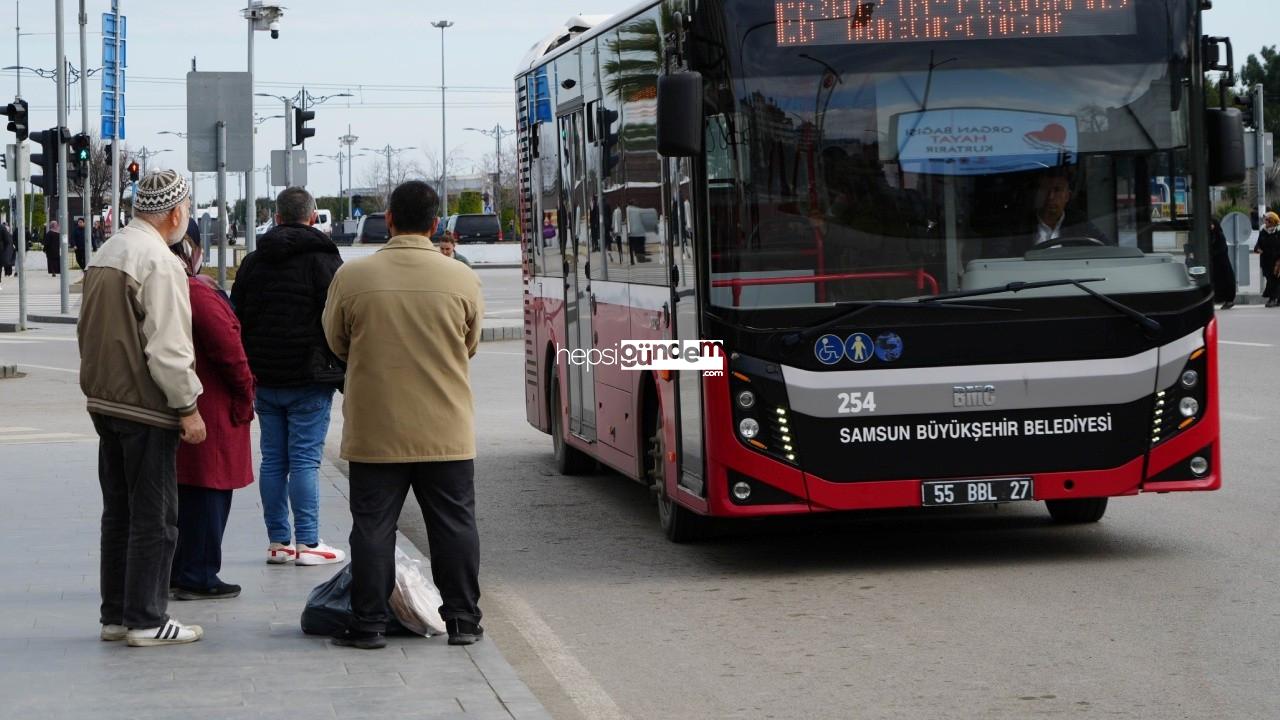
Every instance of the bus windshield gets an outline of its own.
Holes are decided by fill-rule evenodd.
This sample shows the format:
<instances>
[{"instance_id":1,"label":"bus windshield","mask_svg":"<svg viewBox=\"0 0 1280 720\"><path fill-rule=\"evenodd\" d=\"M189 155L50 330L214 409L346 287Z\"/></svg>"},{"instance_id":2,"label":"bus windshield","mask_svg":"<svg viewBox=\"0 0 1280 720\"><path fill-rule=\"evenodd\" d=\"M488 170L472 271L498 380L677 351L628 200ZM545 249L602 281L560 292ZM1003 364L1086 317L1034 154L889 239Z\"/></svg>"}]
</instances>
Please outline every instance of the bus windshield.
<instances>
[{"instance_id":1,"label":"bus windshield","mask_svg":"<svg viewBox=\"0 0 1280 720\"><path fill-rule=\"evenodd\" d=\"M915 42L945 25L875 24L855 2L751 3L713 0L699 4L704 39L693 61L707 80L705 135L713 305L742 308L782 307L914 297L1011 281L1066 277L1086 262L1107 268L1107 294L1182 291L1202 285L1206 240L1192 232L1193 166L1189 140L1191 111L1190 36L1170 29L1190 27L1185 0L1118 0L1104 5L1126 10L1105 23L1094 17L1034 21L1002 38L998 21L966 36ZM859 8L852 18L838 9Z\"/></svg>"}]
</instances>

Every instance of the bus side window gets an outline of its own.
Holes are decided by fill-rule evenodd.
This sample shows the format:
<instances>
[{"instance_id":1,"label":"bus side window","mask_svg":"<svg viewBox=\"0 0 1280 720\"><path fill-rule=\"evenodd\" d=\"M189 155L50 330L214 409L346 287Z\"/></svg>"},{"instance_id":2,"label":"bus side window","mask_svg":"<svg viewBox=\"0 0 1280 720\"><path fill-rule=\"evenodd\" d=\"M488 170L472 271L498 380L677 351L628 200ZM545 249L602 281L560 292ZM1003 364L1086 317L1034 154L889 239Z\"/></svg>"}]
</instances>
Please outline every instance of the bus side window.
<instances>
[{"instance_id":1,"label":"bus side window","mask_svg":"<svg viewBox=\"0 0 1280 720\"><path fill-rule=\"evenodd\" d=\"M618 90L622 97L622 132L623 154L626 159L625 174L625 206L622 218L625 225L625 261L629 264L631 282L666 286L670 282L665 255L665 219L662 215L662 161L657 152L656 122L657 68L663 65L660 10L653 9L624 24L619 30L616 52L620 57Z\"/></svg>"}]
</instances>

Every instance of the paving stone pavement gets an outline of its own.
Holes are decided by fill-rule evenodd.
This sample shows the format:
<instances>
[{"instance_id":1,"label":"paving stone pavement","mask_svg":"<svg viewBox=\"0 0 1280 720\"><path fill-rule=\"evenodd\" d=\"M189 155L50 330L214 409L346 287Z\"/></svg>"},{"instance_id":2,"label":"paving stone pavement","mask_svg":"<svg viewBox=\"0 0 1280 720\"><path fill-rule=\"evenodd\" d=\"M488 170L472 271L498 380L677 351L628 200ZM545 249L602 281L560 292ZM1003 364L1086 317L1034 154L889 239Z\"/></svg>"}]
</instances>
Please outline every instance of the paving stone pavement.
<instances>
[{"instance_id":1,"label":"paving stone pavement","mask_svg":"<svg viewBox=\"0 0 1280 720\"><path fill-rule=\"evenodd\" d=\"M96 480L96 445L85 443L11 445L0 449L0 541L5 549L0 562L0 716L7 720L81 718L103 720L287 718L394 719L413 718L521 719L550 717L489 639L468 648L448 647L445 638L391 638L383 651L348 650L300 632L299 617L309 590L342 567L269 566L264 562L266 542L256 485L236 493L224 544L223 580L243 585L242 596L231 600L170 603L170 613L181 621L203 625L206 638L192 645L138 649L98 640L98 534L101 500ZM350 520L345 498L346 479L327 461L322 470L321 534L330 544L346 549ZM419 559L422 555L401 535L400 547Z\"/></svg>"}]
</instances>

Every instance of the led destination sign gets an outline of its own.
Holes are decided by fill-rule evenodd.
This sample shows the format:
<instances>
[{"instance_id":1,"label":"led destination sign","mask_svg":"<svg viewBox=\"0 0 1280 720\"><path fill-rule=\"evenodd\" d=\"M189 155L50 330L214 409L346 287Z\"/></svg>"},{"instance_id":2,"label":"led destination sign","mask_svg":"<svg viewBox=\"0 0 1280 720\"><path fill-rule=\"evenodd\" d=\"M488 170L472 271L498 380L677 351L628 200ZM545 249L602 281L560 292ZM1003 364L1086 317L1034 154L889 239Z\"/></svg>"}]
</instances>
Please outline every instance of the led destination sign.
<instances>
[{"instance_id":1,"label":"led destination sign","mask_svg":"<svg viewBox=\"0 0 1280 720\"><path fill-rule=\"evenodd\" d=\"M943 41L1136 34L1136 0L791 0L775 2L776 40L779 47L797 46L897 42Z\"/></svg>"}]
</instances>

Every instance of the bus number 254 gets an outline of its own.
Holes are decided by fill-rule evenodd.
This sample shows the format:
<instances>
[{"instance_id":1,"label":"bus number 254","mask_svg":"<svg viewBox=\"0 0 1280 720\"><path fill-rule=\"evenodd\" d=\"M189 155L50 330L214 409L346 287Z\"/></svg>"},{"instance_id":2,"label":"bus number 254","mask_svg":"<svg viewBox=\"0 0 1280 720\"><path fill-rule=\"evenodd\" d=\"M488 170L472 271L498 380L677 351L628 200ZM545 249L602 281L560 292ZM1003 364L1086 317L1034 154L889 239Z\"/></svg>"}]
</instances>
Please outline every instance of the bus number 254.
<instances>
[{"instance_id":1,"label":"bus number 254","mask_svg":"<svg viewBox=\"0 0 1280 720\"><path fill-rule=\"evenodd\" d=\"M840 403L838 413L845 414L874 413L876 409L875 392L841 392L836 395Z\"/></svg>"}]
</instances>

